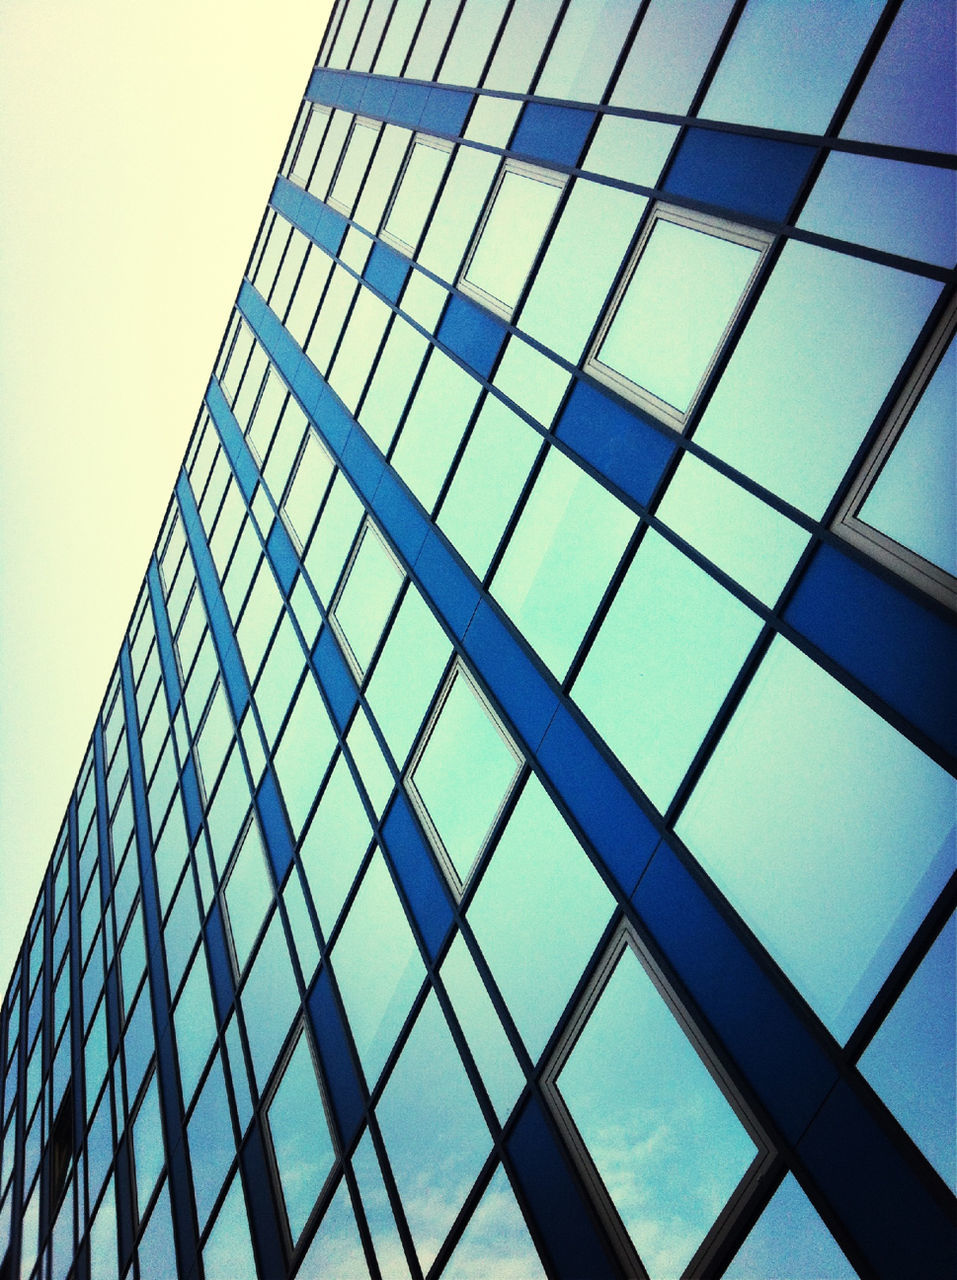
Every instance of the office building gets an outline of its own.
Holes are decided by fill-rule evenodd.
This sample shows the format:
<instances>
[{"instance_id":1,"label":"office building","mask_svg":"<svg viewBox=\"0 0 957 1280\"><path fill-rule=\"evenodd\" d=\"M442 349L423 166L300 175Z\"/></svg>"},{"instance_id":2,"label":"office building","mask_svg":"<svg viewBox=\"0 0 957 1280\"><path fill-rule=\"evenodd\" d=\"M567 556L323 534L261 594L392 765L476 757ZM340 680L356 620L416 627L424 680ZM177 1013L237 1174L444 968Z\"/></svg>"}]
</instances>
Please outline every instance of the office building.
<instances>
[{"instance_id":1,"label":"office building","mask_svg":"<svg viewBox=\"0 0 957 1280\"><path fill-rule=\"evenodd\" d=\"M946 0L804 4L759 0L347 0L334 9L1 1011L0 1274L28 1279L531 1277L943 1277L954 1265L955 369L954 9Z\"/></svg>"}]
</instances>

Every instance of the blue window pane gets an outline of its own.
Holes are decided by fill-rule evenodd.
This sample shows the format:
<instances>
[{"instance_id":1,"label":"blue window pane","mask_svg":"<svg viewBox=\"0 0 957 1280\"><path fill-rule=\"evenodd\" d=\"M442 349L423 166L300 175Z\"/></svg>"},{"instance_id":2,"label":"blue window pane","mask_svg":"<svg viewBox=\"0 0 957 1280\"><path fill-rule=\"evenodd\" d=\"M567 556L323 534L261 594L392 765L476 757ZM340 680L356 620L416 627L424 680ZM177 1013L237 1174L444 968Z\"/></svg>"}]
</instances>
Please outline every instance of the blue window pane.
<instances>
[{"instance_id":1,"label":"blue window pane","mask_svg":"<svg viewBox=\"0 0 957 1280\"><path fill-rule=\"evenodd\" d=\"M705 770L676 829L709 874L838 1038L846 1040L954 869L955 783L938 766L784 639L776 639Z\"/></svg>"},{"instance_id":2,"label":"blue window pane","mask_svg":"<svg viewBox=\"0 0 957 1280\"><path fill-rule=\"evenodd\" d=\"M957 1194L957 997L957 918L951 917L860 1060L859 1068L947 1183Z\"/></svg>"},{"instance_id":3,"label":"blue window pane","mask_svg":"<svg viewBox=\"0 0 957 1280\"><path fill-rule=\"evenodd\" d=\"M135 1162L137 1198L141 1215L147 1206L165 1162L157 1076L154 1074L133 1122L133 1143Z\"/></svg>"},{"instance_id":4,"label":"blue window pane","mask_svg":"<svg viewBox=\"0 0 957 1280\"><path fill-rule=\"evenodd\" d=\"M184 1099L189 1103L212 1045L216 1030L216 1024L204 949L201 945L196 955L176 1006L174 1017L180 1074Z\"/></svg>"},{"instance_id":5,"label":"blue window pane","mask_svg":"<svg viewBox=\"0 0 957 1280\"><path fill-rule=\"evenodd\" d=\"M250 823L229 873L224 892L226 911L238 972L243 972L267 911L272 902L272 887L267 868L265 853L256 820Z\"/></svg>"},{"instance_id":6,"label":"blue window pane","mask_svg":"<svg viewBox=\"0 0 957 1280\"><path fill-rule=\"evenodd\" d=\"M653 0L643 16L627 59L611 98L613 104L682 114L686 112L732 6L731 0Z\"/></svg>"},{"instance_id":7,"label":"blue window pane","mask_svg":"<svg viewBox=\"0 0 957 1280\"><path fill-rule=\"evenodd\" d=\"M235 1152L235 1146L227 1096L225 1078L220 1058L217 1053L188 1125L189 1148L197 1213L201 1228L204 1226L221 1188Z\"/></svg>"},{"instance_id":8,"label":"blue window pane","mask_svg":"<svg viewBox=\"0 0 957 1280\"><path fill-rule=\"evenodd\" d=\"M299 991L278 911L276 912L255 958L241 998L255 1078L260 1091L264 1088L282 1044L299 1007Z\"/></svg>"},{"instance_id":9,"label":"blue window pane","mask_svg":"<svg viewBox=\"0 0 957 1280\"><path fill-rule=\"evenodd\" d=\"M350 1198L348 1185L344 1179L326 1211L319 1228L297 1274L304 1280L367 1280L369 1273Z\"/></svg>"},{"instance_id":10,"label":"blue window pane","mask_svg":"<svg viewBox=\"0 0 957 1280\"><path fill-rule=\"evenodd\" d=\"M724 1275L725 1280L779 1280L785 1276L791 1280L853 1280L857 1273L848 1262L793 1176L788 1174Z\"/></svg>"},{"instance_id":11,"label":"blue window pane","mask_svg":"<svg viewBox=\"0 0 957 1280\"><path fill-rule=\"evenodd\" d=\"M296 1243L311 1213L316 1200L333 1166L334 1153L307 1032L302 1032L284 1070L268 1107L268 1124L279 1175L292 1241Z\"/></svg>"},{"instance_id":12,"label":"blue window pane","mask_svg":"<svg viewBox=\"0 0 957 1280\"><path fill-rule=\"evenodd\" d=\"M600 101L637 7L637 0L571 0L563 16L561 25L535 89L537 96L561 98L590 102Z\"/></svg>"},{"instance_id":13,"label":"blue window pane","mask_svg":"<svg viewBox=\"0 0 957 1280\"><path fill-rule=\"evenodd\" d=\"M344 757L340 756L330 776L315 814L303 842L300 853L322 929L327 936L331 934L371 838L371 827L358 791Z\"/></svg>"},{"instance_id":14,"label":"blue window pane","mask_svg":"<svg viewBox=\"0 0 957 1280\"><path fill-rule=\"evenodd\" d=\"M513 1277L517 1280L545 1280L546 1273L536 1251L504 1170L500 1166L493 1176L442 1274L442 1280L472 1280L479 1276Z\"/></svg>"},{"instance_id":15,"label":"blue window pane","mask_svg":"<svg viewBox=\"0 0 957 1280\"><path fill-rule=\"evenodd\" d=\"M218 1213L215 1223L203 1250L203 1265L205 1280L235 1280L239 1277L255 1277L257 1273L250 1236L248 1216L240 1176L236 1173L229 1191Z\"/></svg>"}]
</instances>

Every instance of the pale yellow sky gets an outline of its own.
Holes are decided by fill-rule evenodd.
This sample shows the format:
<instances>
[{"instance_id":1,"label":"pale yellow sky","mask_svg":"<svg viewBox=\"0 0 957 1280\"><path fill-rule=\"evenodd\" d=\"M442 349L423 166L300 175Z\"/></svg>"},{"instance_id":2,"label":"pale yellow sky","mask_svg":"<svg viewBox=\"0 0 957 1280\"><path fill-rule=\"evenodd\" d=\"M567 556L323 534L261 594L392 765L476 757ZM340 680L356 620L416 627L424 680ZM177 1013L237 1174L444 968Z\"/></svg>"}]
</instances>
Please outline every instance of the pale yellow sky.
<instances>
[{"instance_id":1,"label":"pale yellow sky","mask_svg":"<svg viewBox=\"0 0 957 1280\"><path fill-rule=\"evenodd\" d=\"M163 0L5 0L0 7L0 992L5 989L145 568L290 128L325 28L330 0Z\"/></svg>"}]
</instances>

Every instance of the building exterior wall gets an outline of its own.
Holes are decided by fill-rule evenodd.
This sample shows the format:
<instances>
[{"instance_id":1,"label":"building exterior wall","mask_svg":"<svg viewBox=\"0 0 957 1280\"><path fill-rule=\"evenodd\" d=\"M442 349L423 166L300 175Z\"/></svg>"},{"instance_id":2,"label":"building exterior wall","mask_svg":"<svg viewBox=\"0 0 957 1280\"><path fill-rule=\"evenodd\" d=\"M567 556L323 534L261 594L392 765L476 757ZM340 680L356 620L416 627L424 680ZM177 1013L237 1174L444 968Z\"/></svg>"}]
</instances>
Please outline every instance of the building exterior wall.
<instances>
[{"instance_id":1,"label":"building exterior wall","mask_svg":"<svg viewBox=\"0 0 957 1280\"><path fill-rule=\"evenodd\" d=\"M688 0L346 0L333 12L0 1015L0 1277L247 1277L740 1277L947 1276L954 1265L955 686L953 6L928 0L846 5Z\"/></svg>"}]
</instances>

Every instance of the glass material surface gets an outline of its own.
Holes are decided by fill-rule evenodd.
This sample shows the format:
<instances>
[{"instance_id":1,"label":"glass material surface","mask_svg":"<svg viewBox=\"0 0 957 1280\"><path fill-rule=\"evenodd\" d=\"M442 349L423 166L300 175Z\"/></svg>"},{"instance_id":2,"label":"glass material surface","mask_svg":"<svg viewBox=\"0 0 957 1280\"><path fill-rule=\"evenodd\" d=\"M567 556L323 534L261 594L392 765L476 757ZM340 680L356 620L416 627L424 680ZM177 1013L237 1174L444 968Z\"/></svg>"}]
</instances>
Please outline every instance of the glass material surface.
<instances>
[{"instance_id":1,"label":"glass material surface","mask_svg":"<svg viewBox=\"0 0 957 1280\"><path fill-rule=\"evenodd\" d=\"M644 14L611 98L612 104L682 114L687 111L732 7L732 0L652 0Z\"/></svg>"},{"instance_id":2,"label":"glass material surface","mask_svg":"<svg viewBox=\"0 0 957 1280\"><path fill-rule=\"evenodd\" d=\"M132 1136L136 1177L136 1188L140 1214L144 1213L164 1166L165 1158L157 1078L154 1074L140 1104L133 1122Z\"/></svg>"},{"instance_id":3,"label":"glass material surface","mask_svg":"<svg viewBox=\"0 0 957 1280\"><path fill-rule=\"evenodd\" d=\"M585 102L597 102L601 100L608 79L637 8L637 0L571 0L564 13L558 33L548 54L544 68L535 87L536 94L541 96L573 99Z\"/></svg>"},{"instance_id":4,"label":"glass material surface","mask_svg":"<svg viewBox=\"0 0 957 1280\"><path fill-rule=\"evenodd\" d=\"M858 518L949 573L957 574L957 465L957 339L953 339L858 512Z\"/></svg>"},{"instance_id":5,"label":"glass material surface","mask_svg":"<svg viewBox=\"0 0 957 1280\"><path fill-rule=\"evenodd\" d=\"M201 946L194 959L174 1012L174 1020L180 1076L184 1099L191 1099L211 1048L216 1031L216 1026L204 950Z\"/></svg>"},{"instance_id":6,"label":"glass material surface","mask_svg":"<svg viewBox=\"0 0 957 1280\"><path fill-rule=\"evenodd\" d=\"M536 1251L504 1170L500 1166L496 1171L471 1217L448 1263L442 1272L442 1280L475 1280L484 1273L508 1280L545 1280L546 1273Z\"/></svg>"},{"instance_id":7,"label":"glass material surface","mask_svg":"<svg viewBox=\"0 0 957 1280\"><path fill-rule=\"evenodd\" d=\"M393 466L425 508L431 511L476 403L479 389L473 378L440 351L434 348L413 399L392 457Z\"/></svg>"},{"instance_id":8,"label":"glass material surface","mask_svg":"<svg viewBox=\"0 0 957 1280\"><path fill-rule=\"evenodd\" d=\"M520 168L505 168L466 268L462 283L481 300L502 314L509 314L516 305L561 193L561 183L544 175L540 177L527 165Z\"/></svg>"},{"instance_id":9,"label":"glass material surface","mask_svg":"<svg viewBox=\"0 0 957 1280\"><path fill-rule=\"evenodd\" d=\"M224 890L227 914L238 969L240 973L244 970L256 938L272 900L272 887L265 861L265 854L257 824L253 820L248 828L237 853Z\"/></svg>"},{"instance_id":10,"label":"glass material surface","mask_svg":"<svg viewBox=\"0 0 957 1280\"><path fill-rule=\"evenodd\" d=\"M412 1275L397 1227L370 1132L367 1128L352 1157L352 1163L366 1219L380 1266L387 1276L402 1280Z\"/></svg>"},{"instance_id":11,"label":"glass material surface","mask_svg":"<svg viewBox=\"0 0 957 1280\"><path fill-rule=\"evenodd\" d=\"M467 918L532 1059L537 1060L611 914L613 899L536 778L529 778L467 912ZM524 940L531 935L539 940L532 950Z\"/></svg>"},{"instance_id":12,"label":"glass material surface","mask_svg":"<svg viewBox=\"0 0 957 1280\"><path fill-rule=\"evenodd\" d=\"M311 675L307 673L294 704L275 755L275 768L294 833L300 832L313 802L317 788L328 765L335 746L335 736L317 687Z\"/></svg>"},{"instance_id":13,"label":"glass material surface","mask_svg":"<svg viewBox=\"0 0 957 1280\"><path fill-rule=\"evenodd\" d=\"M376 853L369 865L332 952L332 963L363 1070L371 1088L374 1084L424 977L424 968L405 915L381 855Z\"/></svg>"},{"instance_id":14,"label":"glass material surface","mask_svg":"<svg viewBox=\"0 0 957 1280\"><path fill-rule=\"evenodd\" d=\"M267 1110L269 1130L278 1170L293 1245L297 1242L333 1164L334 1153L307 1033L303 1032L299 1037L281 1076Z\"/></svg>"},{"instance_id":15,"label":"glass material surface","mask_svg":"<svg viewBox=\"0 0 957 1280\"><path fill-rule=\"evenodd\" d=\"M563 678L637 521L632 513L557 449L550 449L492 581L492 593L557 677Z\"/></svg>"},{"instance_id":16,"label":"glass material surface","mask_svg":"<svg viewBox=\"0 0 957 1280\"><path fill-rule=\"evenodd\" d=\"M616 374L684 415L719 346L759 260L758 249L723 238L720 234L673 222L666 216L658 215L642 248L633 272L594 357L595 364Z\"/></svg>"},{"instance_id":17,"label":"glass material surface","mask_svg":"<svg viewBox=\"0 0 957 1280\"><path fill-rule=\"evenodd\" d=\"M300 854L308 880L321 927L327 936L331 933L370 841L371 827L359 794L344 756L340 755L324 788L318 807L302 843Z\"/></svg>"},{"instance_id":18,"label":"glass material surface","mask_svg":"<svg viewBox=\"0 0 957 1280\"><path fill-rule=\"evenodd\" d=\"M599 631L572 690L572 696L657 807L665 810L759 632L759 619L658 534L648 530Z\"/></svg>"},{"instance_id":19,"label":"glass material surface","mask_svg":"<svg viewBox=\"0 0 957 1280\"><path fill-rule=\"evenodd\" d=\"M426 219L449 161L449 149L420 135L415 140L402 174L402 178L385 220L383 231L387 238L410 253L414 251L425 225Z\"/></svg>"},{"instance_id":20,"label":"glass material surface","mask_svg":"<svg viewBox=\"0 0 957 1280\"><path fill-rule=\"evenodd\" d=\"M235 1280L240 1276L253 1276L257 1274L241 1180L237 1172L233 1179L227 1195L221 1206L212 1229L203 1249L203 1267L206 1280Z\"/></svg>"},{"instance_id":21,"label":"glass material surface","mask_svg":"<svg viewBox=\"0 0 957 1280\"><path fill-rule=\"evenodd\" d=\"M347 1183L343 1180L325 1213L297 1274L305 1280L342 1280L347 1277L351 1280L368 1280L369 1273L351 1202Z\"/></svg>"},{"instance_id":22,"label":"glass material surface","mask_svg":"<svg viewBox=\"0 0 957 1280\"><path fill-rule=\"evenodd\" d=\"M362 673L368 667L402 582L402 574L371 522L367 523L361 535L343 587L334 604L333 614L347 643L357 670Z\"/></svg>"},{"instance_id":23,"label":"glass material surface","mask_svg":"<svg viewBox=\"0 0 957 1280\"><path fill-rule=\"evenodd\" d=\"M683 1273L758 1152L755 1145L630 946L625 946L556 1079L557 1088L651 1279L668 1280Z\"/></svg>"},{"instance_id":24,"label":"glass material surface","mask_svg":"<svg viewBox=\"0 0 957 1280\"><path fill-rule=\"evenodd\" d=\"M374 146L379 135L379 126L370 121L357 120L354 124L338 171L329 192L329 200L338 205L347 213L351 213Z\"/></svg>"},{"instance_id":25,"label":"glass material surface","mask_svg":"<svg viewBox=\"0 0 957 1280\"><path fill-rule=\"evenodd\" d=\"M431 994L424 1004L375 1110L423 1272L428 1270L491 1147L491 1139L435 995Z\"/></svg>"},{"instance_id":26,"label":"glass material surface","mask_svg":"<svg viewBox=\"0 0 957 1280\"><path fill-rule=\"evenodd\" d=\"M858 1066L865 1076L952 1190L957 1192L957 917L950 918L861 1058Z\"/></svg>"},{"instance_id":27,"label":"glass material surface","mask_svg":"<svg viewBox=\"0 0 957 1280\"><path fill-rule=\"evenodd\" d=\"M725 1280L779 1280L783 1275L792 1280L853 1280L858 1274L846 1259L793 1176L788 1174L724 1274Z\"/></svg>"},{"instance_id":28,"label":"glass material surface","mask_svg":"<svg viewBox=\"0 0 957 1280\"><path fill-rule=\"evenodd\" d=\"M235 1152L235 1146L222 1064L217 1053L198 1098L188 1125L188 1141L196 1206L201 1228L205 1225L228 1171Z\"/></svg>"},{"instance_id":29,"label":"glass material surface","mask_svg":"<svg viewBox=\"0 0 957 1280\"><path fill-rule=\"evenodd\" d=\"M680 129L674 125L619 116L607 115L602 117L582 167L601 174L644 186L655 186Z\"/></svg>"},{"instance_id":30,"label":"glass material surface","mask_svg":"<svg viewBox=\"0 0 957 1280\"><path fill-rule=\"evenodd\" d=\"M254 960L240 998L256 1083L261 1093L264 1088L300 1003L299 992L283 929L280 914L275 912Z\"/></svg>"},{"instance_id":31,"label":"glass material surface","mask_svg":"<svg viewBox=\"0 0 957 1280\"><path fill-rule=\"evenodd\" d=\"M411 774L411 780L427 814L431 826L460 883L465 883L520 770L518 759L467 677L458 669L442 701Z\"/></svg>"},{"instance_id":32,"label":"glass material surface","mask_svg":"<svg viewBox=\"0 0 957 1280\"><path fill-rule=\"evenodd\" d=\"M698 783L676 829L702 865L839 1040L847 1040L909 938L954 870L955 784L938 766L784 639L776 639ZM773 876L768 859L769 841L774 843Z\"/></svg>"}]
</instances>

